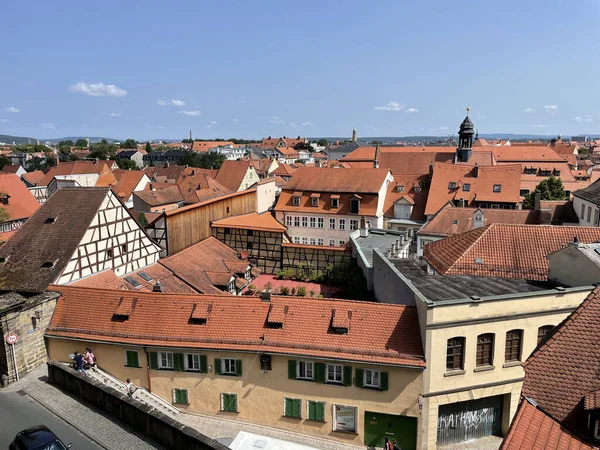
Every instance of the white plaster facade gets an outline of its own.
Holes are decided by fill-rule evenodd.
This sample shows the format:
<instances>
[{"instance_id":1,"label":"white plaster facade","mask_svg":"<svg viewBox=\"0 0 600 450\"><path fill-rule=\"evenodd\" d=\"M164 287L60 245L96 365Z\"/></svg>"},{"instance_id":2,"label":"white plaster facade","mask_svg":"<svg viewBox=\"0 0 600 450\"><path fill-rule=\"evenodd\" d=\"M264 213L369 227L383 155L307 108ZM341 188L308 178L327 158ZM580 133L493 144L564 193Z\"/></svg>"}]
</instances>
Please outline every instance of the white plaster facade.
<instances>
[{"instance_id":1,"label":"white plaster facade","mask_svg":"<svg viewBox=\"0 0 600 450\"><path fill-rule=\"evenodd\" d=\"M221 154L225 156L227 160L237 160L245 156L247 149L244 147L235 147L231 145L225 146L220 146L209 149L209 152L214 153Z\"/></svg>"},{"instance_id":2,"label":"white plaster facade","mask_svg":"<svg viewBox=\"0 0 600 450\"><path fill-rule=\"evenodd\" d=\"M573 195L573 208L579 219L579 226L600 226L600 205L590 201L581 198Z\"/></svg>"},{"instance_id":3,"label":"white plaster facade","mask_svg":"<svg viewBox=\"0 0 600 450\"><path fill-rule=\"evenodd\" d=\"M247 189L260 181L260 178L257 173L255 167L249 166L247 171L243 178L238 191L242 191Z\"/></svg>"}]
</instances>

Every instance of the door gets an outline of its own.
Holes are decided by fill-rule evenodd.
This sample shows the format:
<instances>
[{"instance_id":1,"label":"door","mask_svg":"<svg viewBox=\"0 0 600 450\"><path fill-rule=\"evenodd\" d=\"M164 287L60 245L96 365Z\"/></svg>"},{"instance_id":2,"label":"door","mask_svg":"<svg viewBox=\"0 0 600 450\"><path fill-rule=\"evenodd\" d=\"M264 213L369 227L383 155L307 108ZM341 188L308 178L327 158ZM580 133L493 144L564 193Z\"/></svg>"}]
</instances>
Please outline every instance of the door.
<instances>
[{"instance_id":1,"label":"door","mask_svg":"<svg viewBox=\"0 0 600 450\"><path fill-rule=\"evenodd\" d=\"M396 440L402 450L415 450L417 438L417 418L398 415L393 415L366 411L364 417L364 435L365 445L370 446L383 447L385 436L391 441Z\"/></svg>"},{"instance_id":2,"label":"door","mask_svg":"<svg viewBox=\"0 0 600 450\"><path fill-rule=\"evenodd\" d=\"M440 406L438 414L438 423L437 446L477 439L485 436L494 435L501 436L502 412L503 396L496 396L475 400L461 402Z\"/></svg>"}]
</instances>

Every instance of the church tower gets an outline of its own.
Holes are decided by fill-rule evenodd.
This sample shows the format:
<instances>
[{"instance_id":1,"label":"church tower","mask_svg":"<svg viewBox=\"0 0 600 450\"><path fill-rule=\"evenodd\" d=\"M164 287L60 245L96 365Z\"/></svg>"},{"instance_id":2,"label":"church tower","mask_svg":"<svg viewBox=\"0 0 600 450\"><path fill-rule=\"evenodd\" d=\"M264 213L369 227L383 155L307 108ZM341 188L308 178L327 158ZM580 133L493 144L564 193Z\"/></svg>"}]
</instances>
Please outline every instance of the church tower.
<instances>
[{"instance_id":1,"label":"church tower","mask_svg":"<svg viewBox=\"0 0 600 450\"><path fill-rule=\"evenodd\" d=\"M354 128L352 134L352 142L357 142L357 132L356 128Z\"/></svg>"},{"instance_id":2,"label":"church tower","mask_svg":"<svg viewBox=\"0 0 600 450\"><path fill-rule=\"evenodd\" d=\"M467 115L461 124L458 134L459 134L459 143L456 149L456 162L468 162L472 154L472 148L474 132L474 126L469 117L470 107L467 107Z\"/></svg>"}]
</instances>

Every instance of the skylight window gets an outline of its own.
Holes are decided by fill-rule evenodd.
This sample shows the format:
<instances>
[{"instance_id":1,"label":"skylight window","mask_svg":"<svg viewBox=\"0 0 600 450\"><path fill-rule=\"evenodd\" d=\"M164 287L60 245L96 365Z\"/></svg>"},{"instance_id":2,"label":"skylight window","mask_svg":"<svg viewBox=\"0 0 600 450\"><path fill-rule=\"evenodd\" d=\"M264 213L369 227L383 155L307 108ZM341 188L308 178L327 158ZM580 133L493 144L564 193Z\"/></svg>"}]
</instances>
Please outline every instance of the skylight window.
<instances>
[{"instance_id":1,"label":"skylight window","mask_svg":"<svg viewBox=\"0 0 600 450\"><path fill-rule=\"evenodd\" d=\"M132 277L130 276L128 276L123 278L135 288L138 289L142 287L141 283L140 283Z\"/></svg>"},{"instance_id":2,"label":"skylight window","mask_svg":"<svg viewBox=\"0 0 600 450\"><path fill-rule=\"evenodd\" d=\"M152 277L145 272L144 271L140 271L139 273L138 271L138 275L145 280L145 281L150 282L152 281Z\"/></svg>"},{"instance_id":3,"label":"skylight window","mask_svg":"<svg viewBox=\"0 0 600 450\"><path fill-rule=\"evenodd\" d=\"M456 187L456 182L449 182L448 189L450 190L454 190Z\"/></svg>"},{"instance_id":4,"label":"skylight window","mask_svg":"<svg viewBox=\"0 0 600 450\"><path fill-rule=\"evenodd\" d=\"M471 184L470 183L466 183L465 185L464 183L462 190L466 192L469 192L471 187Z\"/></svg>"},{"instance_id":5,"label":"skylight window","mask_svg":"<svg viewBox=\"0 0 600 450\"><path fill-rule=\"evenodd\" d=\"M493 187L493 192L496 193L500 193L501 191L502 185L500 184L495 184Z\"/></svg>"}]
</instances>

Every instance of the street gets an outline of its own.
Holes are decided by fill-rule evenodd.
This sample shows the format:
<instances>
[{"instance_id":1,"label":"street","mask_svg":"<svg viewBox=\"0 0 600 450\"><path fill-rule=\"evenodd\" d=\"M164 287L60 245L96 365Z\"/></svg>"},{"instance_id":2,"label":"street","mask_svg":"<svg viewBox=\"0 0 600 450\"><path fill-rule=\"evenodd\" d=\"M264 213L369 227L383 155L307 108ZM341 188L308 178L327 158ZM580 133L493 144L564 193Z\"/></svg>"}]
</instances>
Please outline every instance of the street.
<instances>
[{"instance_id":1,"label":"street","mask_svg":"<svg viewBox=\"0 0 600 450\"><path fill-rule=\"evenodd\" d=\"M0 449L6 449L17 433L26 428L37 425L44 424L58 436L65 445L72 443L72 449L102 449L102 447L98 446L67 423L53 414L26 395L23 396L15 392L0 394Z\"/></svg>"}]
</instances>

